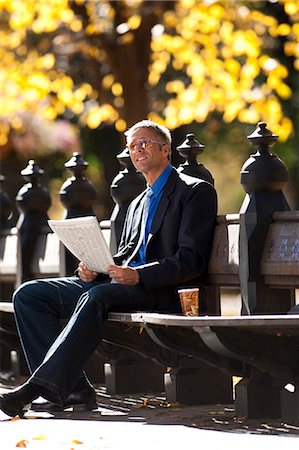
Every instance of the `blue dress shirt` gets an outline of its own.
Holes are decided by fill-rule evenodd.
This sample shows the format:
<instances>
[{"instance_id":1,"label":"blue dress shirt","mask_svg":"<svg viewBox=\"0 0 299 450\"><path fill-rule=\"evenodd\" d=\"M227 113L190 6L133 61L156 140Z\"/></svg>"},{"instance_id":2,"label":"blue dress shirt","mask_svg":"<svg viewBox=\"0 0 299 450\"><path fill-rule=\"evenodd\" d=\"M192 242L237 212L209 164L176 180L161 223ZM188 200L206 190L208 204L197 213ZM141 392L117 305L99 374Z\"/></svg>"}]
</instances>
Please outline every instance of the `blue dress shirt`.
<instances>
[{"instance_id":1,"label":"blue dress shirt","mask_svg":"<svg viewBox=\"0 0 299 450\"><path fill-rule=\"evenodd\" d=\"M157 179L152 186L148 186L148 189L150 189L152 194L149 200L150 201L148 210L148 214L145 227L144 239L140 247L135 259L128 264L132 267L136 267L142 265L146 263L146 245L148 237L151 227L154 216L163 193L164 188L167 182L173 167L172 165L169 165L160 175Z\"/></svg>"}]
</instances>

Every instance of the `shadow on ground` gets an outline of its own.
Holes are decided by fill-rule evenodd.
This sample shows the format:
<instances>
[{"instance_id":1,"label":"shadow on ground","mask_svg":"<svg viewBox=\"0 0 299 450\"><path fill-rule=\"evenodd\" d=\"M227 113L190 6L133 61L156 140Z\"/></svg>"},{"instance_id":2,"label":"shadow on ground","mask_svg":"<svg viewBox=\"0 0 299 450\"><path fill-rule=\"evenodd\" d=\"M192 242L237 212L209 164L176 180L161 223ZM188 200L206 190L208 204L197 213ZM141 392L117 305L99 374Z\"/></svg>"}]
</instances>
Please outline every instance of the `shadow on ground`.
<instances>
[{"instance_id":1,"label":"shadow on ground","mask_svg":"<svg viewBox=\"0 0 299 450\"><path fill-rule=\"evenodd\" d=\"M202 405L190 406L178 404L171 404L167 402L164 393L146 393L130 395L108 395L104 386L96 385L98 408L92 411L72 411L72 410L44 412L40 411L40 407L33 406L27 413L24 418L47 419L51 418L108 422L143 423L154 425L180 425L205 430L270 435L299 436L299 426L283 423L279 420L268 419L260 420L245 420L241 418L236 418L233 405ZM21 382L11 379L8 374L0 374L0 392L7 392Z\"/></svg>"}]
</instances>

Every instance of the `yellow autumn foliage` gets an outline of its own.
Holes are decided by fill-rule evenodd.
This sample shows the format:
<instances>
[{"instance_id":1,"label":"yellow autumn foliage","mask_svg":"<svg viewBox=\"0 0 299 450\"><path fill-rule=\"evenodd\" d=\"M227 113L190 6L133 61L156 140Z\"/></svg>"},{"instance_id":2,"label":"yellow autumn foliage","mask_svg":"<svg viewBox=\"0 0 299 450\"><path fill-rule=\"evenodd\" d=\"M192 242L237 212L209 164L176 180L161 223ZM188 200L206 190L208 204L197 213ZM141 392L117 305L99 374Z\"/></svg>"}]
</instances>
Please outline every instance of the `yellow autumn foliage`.
<instances>
[{"instance_id":1,"label":"yellow autumn foliage","mask_svg":"<svg viewBox=\"0 0 299 450\"><path fill-rule=\"evenodd\" d=\"M212 112L219 112L227 123L237 120L247 123L255 123L262 120L283 139L287 139L293 131L292 119L286 116L282 107L282 102L291 98L292 92L288 82L288 70L281 61L276 60L265 47L265 40L269 42L281 36L285 38L284 50L286 58L294 58L294 70L299 70L299 6L296 0L279 0L289 18L289 23L281 23L274 17L253 6L255 2L216 1L177 0L173 9L160 14L153 4L153 12L156 16L156 27L152 27L151 46L151 61L148 71L147 87L150 92L149 116L172 129L195 121L204 122ZM1 27L0 34L0 56L1 60L0 77L1 96L0 105L0 145L5 145L10 129L21 128L19 114L26 110L53 121L67 110L78 116L81 123L95 129L104 122L114 123L119 131L123 131L128 123L124 107L126 87L126 80L120 79L116 64L108 60L105 46L98 45L103 35L115 38L114 45L126 46L139 44L135 38L144 25L143 8L150 7L142 0L124 3L122 23L115 24L116 15L114 2L106 0L30 0L14 2L10 0L0 0ZM64 52L82 53L97 62L104 73L99 81L97 89L83 79L79 82L68 74L68 69L57 62L57 55ZM72 5L85 7L86 15L84 19L73 11ZM138 69L128 61L128 84ZM28 46L30 39L34 39L35 45ZM97 44L93 43L92 37L97 37ZM69 32L72 38L66 38Z\"/></svg>"}]
</instances>

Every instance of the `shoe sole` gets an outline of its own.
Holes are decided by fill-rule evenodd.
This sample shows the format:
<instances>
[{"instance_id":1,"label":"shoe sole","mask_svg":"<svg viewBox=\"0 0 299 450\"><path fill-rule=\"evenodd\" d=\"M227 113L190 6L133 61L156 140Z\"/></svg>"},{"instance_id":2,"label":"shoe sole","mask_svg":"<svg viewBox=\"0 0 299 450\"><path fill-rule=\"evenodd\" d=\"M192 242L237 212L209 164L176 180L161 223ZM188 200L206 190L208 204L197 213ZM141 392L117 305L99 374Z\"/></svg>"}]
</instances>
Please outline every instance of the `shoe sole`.
<instances>
[{"instance_id":1,"label":"shoe sole","mask_svg":"<svg viewBox=\"0 0 299 450\"><path fill-rule=\"evenodd\" d=\"M74 412L77 411L77 412L84 411L90 411L97 408L98 407L97 403L92 403L88 404L76 404L65 406L64 405L64 410L69 409L67 408L72 408Z\"/></svg>"},{"instance_id":2,"label":"shoe sole","mask_svg":"<svg viewBox=\"0 0 299 450\"><path fill-rule=\"evenodd\" d=\"M44 404L32 404L30 409L36 412L62 412L68 409L72 408L74 412L77 411L77 412L84 411L90 411L98 408L98 406L96 402L92 402L94 403L82 404L71 404L62 406L51 403L52 404L47 403L43 405Z\"/></svg>"}]
</instances>

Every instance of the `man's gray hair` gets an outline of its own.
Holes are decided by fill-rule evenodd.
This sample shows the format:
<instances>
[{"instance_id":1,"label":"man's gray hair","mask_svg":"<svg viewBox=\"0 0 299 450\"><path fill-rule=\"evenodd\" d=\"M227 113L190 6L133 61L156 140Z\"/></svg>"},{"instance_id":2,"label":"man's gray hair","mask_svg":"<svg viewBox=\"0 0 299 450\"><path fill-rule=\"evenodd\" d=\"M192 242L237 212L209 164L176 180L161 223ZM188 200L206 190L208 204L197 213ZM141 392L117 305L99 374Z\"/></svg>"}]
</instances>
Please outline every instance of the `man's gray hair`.
<instances>
[{"instance_id":1,"label":"man's gray hair","mask_svg":"<svg viewBox=\"0 0 299 450\"><path fill-rule=\"evenodd\" d=\"M131 127L124 133L127 139L128 139L135 130L142 128L148 128L154 130L156 134L162 138L163 142L163 143L167 143L171 145L172 140L170 131L164 126L150 120L143 120L136 123Z\"/></svg>"}]
</instances>

